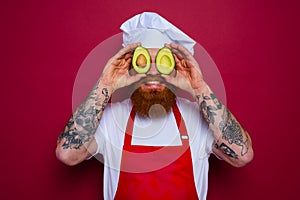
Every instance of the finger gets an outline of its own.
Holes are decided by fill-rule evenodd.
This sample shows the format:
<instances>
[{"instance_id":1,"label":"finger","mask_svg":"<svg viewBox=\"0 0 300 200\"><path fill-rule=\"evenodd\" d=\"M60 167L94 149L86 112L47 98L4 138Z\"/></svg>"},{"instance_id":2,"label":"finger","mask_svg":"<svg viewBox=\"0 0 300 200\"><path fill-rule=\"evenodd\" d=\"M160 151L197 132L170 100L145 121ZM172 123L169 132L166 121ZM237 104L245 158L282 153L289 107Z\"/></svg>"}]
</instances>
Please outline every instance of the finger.
<instances>
[{"instance_id":1,"label":"finger","mask_svg":"<svg viewBox=\"0 0 300 200\"><path fill-rule=\"evenodd\" d=\"M178 57L178 59L182 60L185 59L185 56L182 54L183 53L175 49L172 49L172 53Z\"/></svg>"},{"instance_id":2,"label":"finger","mask_svg":"<svg viewBox=\"0 0 300 200\"><path fill-rule=\"evenodd\" d=\"M125 68L128 70L131 64L131 60L133 59L129 58L128 58L125 63L124 65L124 69Z\"/></svg>"},{"instance_id":3,"label":"finger","mask_svg":"<svg viewBox=\"0 0 300 200\"><path fill-rule=\"evenodd\" d=\"M137 43L130 44L119 50L119 51L116 55L117 58L119 58L126 54L127 53L134 50L137 46L141 45L141 43L139 42Z\"/></svg>"},{"instance_id":4,"label":"finger","mask_svg":"<svg viewBox=\"0 0 300 200\"><path fill-rule=\"evenodd\" d=\"M175 62L176 70L183 71L185 68L185 64L184 66L185 60L184 59L180 60L177 55L174 55Z\"/></svg>"},{"instance_id":5,"label":"finger","mask_svg":"<svg viewBox=\"0 0 300 200\"><path fill-rule=\"evenodd\" d=\"M174 55L174 57L176 65L180 65L181 63L182 58L181 60L177 55Z\"/></svg>"},{"instance_id":6,"label":"finger","mask_svg":"<svg viewBox=\"0 0 300 200\"><path fill-rule=\"evenodd\" d=\"M177 50L179 52L183 55L188 59L193 58L192 54L184 47L180 45L175 43L171 43L170 45L171 49Z\"/></svg>"},{"instance_id":7,"label":"finger","mask_svg":"<svg viewBox=\"0 0 300 200\"><path fill-rule=\"evenodd\" d=\"M171 42L170 44L166 43L163 45L168 48L172 51L173 55L178 55L176 56L180 59L183 59L181 52L180 52L176 49L171 47Z\"/></svg>"},{"instance_id":8,"label":"finger","mask_svg":"<svg viewBox=\"0 0 300 200\"><path fill-rule=\"evenodd\" d=\"M130 57L126 59L125 58L121 58L113 61L112 63L115 67L116 68L126 68L128 69L131 63L132 58Z\"/></svg>"},{"instance_id":9,"label":"finger","mask_svg":"<svg viewBox=\"0 0 300 200\"><path fill-rule=\"evenodd\" d=\"M127 59L132 58L133 54L133 51L126 53L124 58Z\"/></svg>"},{"instance_id":10,"label":"finger","mask_svg":"<svg viewBox=\"0 0 300 200\"><path fill-rule=\"evenodd\" d=\"M172 52L175 52L175 54L181 62L181 64L177 63L175 63L182 67L185 68L200 68L199 64L198 63L191 53L184 47L178 44L172 43L170 45L171 49L172 47ZM184 57L183 59L179 56L183 56Z\"/></svg>"},{"instance_id":11,"label":"finger","mask_svg":"<svg viewBox=\"0 0 300 200\"><path fill-rule=\"evenodd\" d=\"M171 47L169 43L165 43L164 46L171 49Z\"/></svg>"},{"instance_id":12,"label":"finger","mask_svg":"<svg viewBox=\"0 0 300 200\"><path fill-rule=\"evenodd\" d=\"M132 58L130 57L126 59L126 64L130 65Z\"/></svg>"},{"instance_id":13,"label":"finger","mask_svg":"<svg viewBox=\"0 0 300 200\"><path fill-rule=\"evenodd\" d=\"M120 62L121 63L123 59L114 59L112 62L113 65L116 66L120 66Z\"/></svg>"}]
</instances>

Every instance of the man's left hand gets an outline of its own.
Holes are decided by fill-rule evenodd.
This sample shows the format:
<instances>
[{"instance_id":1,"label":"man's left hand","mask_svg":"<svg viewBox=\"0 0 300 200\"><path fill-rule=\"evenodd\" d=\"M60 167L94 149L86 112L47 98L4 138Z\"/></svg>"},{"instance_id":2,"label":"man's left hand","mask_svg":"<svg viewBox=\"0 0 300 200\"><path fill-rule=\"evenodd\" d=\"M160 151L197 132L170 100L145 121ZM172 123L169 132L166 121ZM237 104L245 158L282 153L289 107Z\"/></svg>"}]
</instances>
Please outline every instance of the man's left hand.
<instances>
[{"instance_id":1,"label":"man's left hand","mask_svg":"<svg viewBox=\"0 0 300 200\"><path fill-rule=\"evenodd\" d=\"M194 95L195 91L199 91L200 90L204 87L205 83L203 79L203 76L198 63L190 52L182 46L178 44L172 43L170 44L165 44L166 47L170 48L173 54L175 59L175 63L176 75L174 76L167 75L163 75L167 82L173 85Z\"/></svg>"}]
</instances>

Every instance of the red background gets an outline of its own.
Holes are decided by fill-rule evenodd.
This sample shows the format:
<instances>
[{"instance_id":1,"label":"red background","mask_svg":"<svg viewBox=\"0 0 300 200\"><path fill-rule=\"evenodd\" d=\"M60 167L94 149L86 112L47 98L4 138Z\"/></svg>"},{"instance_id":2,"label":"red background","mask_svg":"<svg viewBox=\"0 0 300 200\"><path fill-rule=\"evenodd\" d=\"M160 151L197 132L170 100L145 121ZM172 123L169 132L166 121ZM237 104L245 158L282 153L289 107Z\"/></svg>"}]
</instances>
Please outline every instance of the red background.
<instances>
[{"instance_id":1,"label":"red background","mask_svg":"<svg viewBox=\"0 0 300 200\"><path fill-rule=\"evenodd\" d=\"M2 90L1 109L1 199L102 199L102 164L94 159L74 167L68 167L56 160L55 153L56 139L72 112L72 90L77 71L87 54L96 46L109 37L120 32L119 27L124 20L142 11L156 11L175 24L203 46L211 56L217 65L223 78L227 94L227 105L251 134L255 153L255 157L252 163L243 168L236 169L212 157L211 162L208 199L294 199L300 195L298 181L300 177L297 165L299 152L298 115L299 88L296 84L297 73L296 69L299 65L299 8L297 1L285 0L247 0L243 1L237 0L223 1L219 0L205 1L160 1L156 0L140 1L136 0L118 1L56 1L30 1L2 1L0 13L1 35L1 86Z\"/></svg>"}]
</instances>

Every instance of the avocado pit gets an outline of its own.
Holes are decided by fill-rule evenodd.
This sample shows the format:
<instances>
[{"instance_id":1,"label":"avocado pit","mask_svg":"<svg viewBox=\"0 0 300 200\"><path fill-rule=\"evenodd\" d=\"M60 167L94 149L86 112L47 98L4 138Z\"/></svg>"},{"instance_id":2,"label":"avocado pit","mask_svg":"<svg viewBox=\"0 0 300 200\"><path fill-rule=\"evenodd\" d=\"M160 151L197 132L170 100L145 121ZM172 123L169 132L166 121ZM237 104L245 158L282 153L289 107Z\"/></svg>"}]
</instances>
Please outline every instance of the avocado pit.
<instances>
[{"instance_id":1,"label":"avocado pit","mask_svg":"<svg viewBox=\"0 0 300 200\"><path fill-rule=\"evenodd\" d=\"M142 68L146 67L147 63L146 57L142 54L140 54L137 58L136 65L137 63L137 66Z\"/></svg>"}]
</instances>

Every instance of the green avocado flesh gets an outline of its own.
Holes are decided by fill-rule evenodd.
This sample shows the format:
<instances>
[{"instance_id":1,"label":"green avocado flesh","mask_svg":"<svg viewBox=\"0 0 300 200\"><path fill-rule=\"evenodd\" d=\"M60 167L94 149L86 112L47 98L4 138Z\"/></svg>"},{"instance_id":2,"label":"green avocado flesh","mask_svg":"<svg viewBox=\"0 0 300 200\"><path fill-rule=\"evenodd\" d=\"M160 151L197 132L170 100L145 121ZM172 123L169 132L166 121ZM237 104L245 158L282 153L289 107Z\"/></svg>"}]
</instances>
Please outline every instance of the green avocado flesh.
<instances>
[{"instance_id":1,"label":"green avocado flesh","mask_svg":"<svg viewBox=\"0 0 300 200\"><path fill-rule=\"evenodd\" d=\"M147 49L141 46L139 46L135 49L132 60L132 65L134 69L137 73L142 74L147 73L149 70L151 65L150 60L150 55Z\"/></svg>"},{"instance_id":2,"label":"green avocado flesh","mask_svg":"<svg viewBox=\"0 0 300 200\"><path fill-rule=\"evenodd\" d=\"M173 55L170 49L166 47L160 49L156 56L156 66L158 71L162 74L168 75L169 74L174 70L175 64L175 60Z\"/></svg>"}]
</instances>

